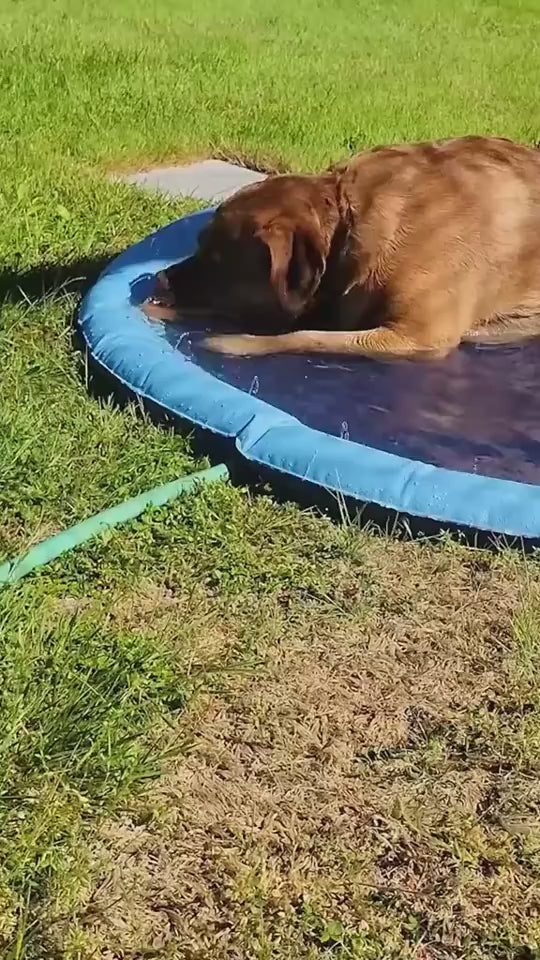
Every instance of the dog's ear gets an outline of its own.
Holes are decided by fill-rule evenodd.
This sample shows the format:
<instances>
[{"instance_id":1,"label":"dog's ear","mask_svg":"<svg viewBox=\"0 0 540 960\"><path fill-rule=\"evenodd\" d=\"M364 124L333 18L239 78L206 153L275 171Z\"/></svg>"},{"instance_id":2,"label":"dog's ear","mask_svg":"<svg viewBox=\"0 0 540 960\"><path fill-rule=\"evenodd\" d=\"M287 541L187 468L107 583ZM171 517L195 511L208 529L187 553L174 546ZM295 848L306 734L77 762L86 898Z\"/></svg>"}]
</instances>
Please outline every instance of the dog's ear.
<instances>
[{"instance_id":1,"label":"dog's ear","mask_svg":"<svg viewBox=\"0 0 540 960\"><path fill-rule=\"evenodd\" d=\"M162 270L157 273L154 278L154 287L152 295L154 299L164 304L172 304L174 300L174 292L173 285L170 274L171 268L167 270Z\"/></svg>"},{"instance_id":2,"label":"dog's ear","mask_svg":"<svg viewBox=\"0 0 540 960\"><path fill-rule=\"evenodd\" d=\"M270 279L281 304L289 313L296 315L300 314L318 288L325 269L326 261L323 239L315 228L298 227L294 228L275 223L259 232L259 236L268 246L271 260Z\"/></svg>"},{"instance_id":3,"label":"dog's ear","mask_svg":"<svg viewBox=\"0 0 540 960\"><path fill-rule=\"evenodd\" d=\"M156 290L159 290L161 292L167 292L171 290L171 286L168 274L165 270L160 270L155 276L155 284Z\"/></svg>"}]
</instances>

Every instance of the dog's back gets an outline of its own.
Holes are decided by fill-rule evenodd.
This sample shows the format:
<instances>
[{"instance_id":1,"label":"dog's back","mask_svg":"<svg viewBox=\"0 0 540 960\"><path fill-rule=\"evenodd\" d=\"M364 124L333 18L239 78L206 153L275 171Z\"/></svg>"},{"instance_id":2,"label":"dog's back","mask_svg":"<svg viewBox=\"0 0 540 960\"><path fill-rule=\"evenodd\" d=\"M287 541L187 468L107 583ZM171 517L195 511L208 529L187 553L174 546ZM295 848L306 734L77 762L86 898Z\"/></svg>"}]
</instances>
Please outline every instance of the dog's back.
<instances>
[{"instance_id":1,"label":"dog's back","mask_svg":"<svg viewBox=\"0 0 540 960\"><path fill-rule=\"evenodd\" d=\"M540 151L499 138L468 137L430 143L374 148L335 168L345 200L350 207L355 246L363 252L367 280L396 288L400 300L416 300L431 275L436 274L442 288L455 282L456 274L469 276L470 282L461 286L460 297L470 299L466 312L474 316L477 323L501 317L525 320L540 313Z\"/></svg>"}]
</instances>

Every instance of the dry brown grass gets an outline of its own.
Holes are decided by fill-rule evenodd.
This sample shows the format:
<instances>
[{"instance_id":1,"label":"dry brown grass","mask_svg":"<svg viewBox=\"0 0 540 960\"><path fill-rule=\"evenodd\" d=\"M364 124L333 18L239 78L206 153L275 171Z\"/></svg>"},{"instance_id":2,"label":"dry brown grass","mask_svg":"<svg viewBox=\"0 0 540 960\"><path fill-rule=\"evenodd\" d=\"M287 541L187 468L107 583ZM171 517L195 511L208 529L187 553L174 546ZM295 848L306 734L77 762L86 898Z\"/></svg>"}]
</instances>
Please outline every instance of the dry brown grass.
<instances>
[{"instance_id":1,"label":"dry brown grass","mask_svg":"<svg viewBox=\"0 0 540 960\"><path fill-rule=\"evenodd\" d=\"M214 688L199 695L181 727L192 743L189 753L122 818L104 823L94 846L94 881L76 919L60 930L62 955L112 960L153 956L200 960L207 958L418 958L527 957L540 935L538 873L540 858L538 754L540 731L537 694L530 677L535 660L537 568L509 555L496 557L468 550L371 538L359 569L356 550L328 553L326 589L281 591L266 597L212 598L206 592L163 589L146 580L135 593L121 597L114 611L132 627L150 617L157 631L182 623L183 660L192 670L216 668ZM230 670L258 662L257 670Z\"/></svg>"}]
</instances>

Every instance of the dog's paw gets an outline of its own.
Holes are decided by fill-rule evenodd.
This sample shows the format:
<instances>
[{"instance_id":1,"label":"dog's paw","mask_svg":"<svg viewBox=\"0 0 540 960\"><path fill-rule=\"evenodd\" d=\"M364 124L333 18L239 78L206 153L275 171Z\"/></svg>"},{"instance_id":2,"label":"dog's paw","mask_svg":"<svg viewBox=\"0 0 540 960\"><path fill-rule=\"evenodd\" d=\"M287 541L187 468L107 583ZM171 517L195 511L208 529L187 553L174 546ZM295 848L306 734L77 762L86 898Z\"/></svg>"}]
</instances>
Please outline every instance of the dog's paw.
<instances>
[{"instance_id":1,"label":"dog's paw","mask_svg":"<svg viewBox=\"0 0 540 960\"><path fill-rule=\"evenodd\" d=\"M223 354L231 356L249 356L254 355L260 352L262 338L256 336L246 335L217 335L204 338L201 343L202 348L211 352Z\"/></svg>"}]
</instances>

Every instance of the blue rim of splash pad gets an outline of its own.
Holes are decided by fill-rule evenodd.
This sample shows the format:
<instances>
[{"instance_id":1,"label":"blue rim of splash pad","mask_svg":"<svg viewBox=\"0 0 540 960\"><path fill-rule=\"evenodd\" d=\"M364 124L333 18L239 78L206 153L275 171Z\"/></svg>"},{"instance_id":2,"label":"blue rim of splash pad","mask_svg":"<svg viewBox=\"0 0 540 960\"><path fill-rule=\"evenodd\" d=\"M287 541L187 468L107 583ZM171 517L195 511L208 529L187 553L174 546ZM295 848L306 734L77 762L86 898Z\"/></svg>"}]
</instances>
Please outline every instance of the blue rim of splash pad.
<instances>
[{"instance_id":1,"label":"blue rim of splash pad","mask_svg":"<svg viewBox=\"0 0 540 960\"><path fill-rule=\"evenodd\" d=\"M321 432L305 425L293 416L205 371L164 336L162 325L147 321L138 306L149 292L154 273L193 253L198 233L213 212L212 208L188 216L163 227L113 260L83 300L77 321L92 359L136 395L159 406L166 413L234 441L237 451L250 462L313 484L338 495L431 521L528 539L540 537L540 487L527 483L447 469Z\"/></svg>"}]
</instances>

